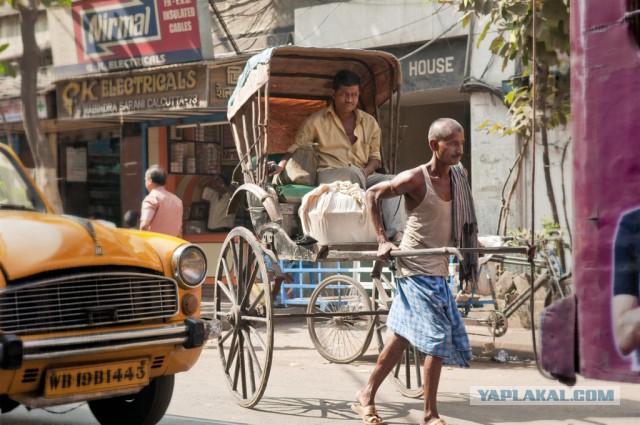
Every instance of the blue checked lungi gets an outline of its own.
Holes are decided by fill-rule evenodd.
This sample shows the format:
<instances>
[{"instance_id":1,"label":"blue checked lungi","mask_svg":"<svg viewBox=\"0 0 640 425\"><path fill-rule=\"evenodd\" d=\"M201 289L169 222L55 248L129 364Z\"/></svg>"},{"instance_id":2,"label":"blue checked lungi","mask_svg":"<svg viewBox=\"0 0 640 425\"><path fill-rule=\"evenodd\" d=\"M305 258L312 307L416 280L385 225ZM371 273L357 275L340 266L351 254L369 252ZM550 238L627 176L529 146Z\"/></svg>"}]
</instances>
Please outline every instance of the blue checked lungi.
<instances>
[{"instance_id":1,"label":"blue checked lungi","mask_svg":"<svg viewBox=\"0 0 640 425\"><path fill-rule=\"evenodd\" d=\"M445 276L433 276L415 275L407 277L396 278L397 290L387 320L387 325L392 331L408 340L411 344L425 354L442 358L445 365L459 365L465 368L469 367L468 361L473 357L465 327L453 296L447 284Z\"/></svg>"}]
</instances>

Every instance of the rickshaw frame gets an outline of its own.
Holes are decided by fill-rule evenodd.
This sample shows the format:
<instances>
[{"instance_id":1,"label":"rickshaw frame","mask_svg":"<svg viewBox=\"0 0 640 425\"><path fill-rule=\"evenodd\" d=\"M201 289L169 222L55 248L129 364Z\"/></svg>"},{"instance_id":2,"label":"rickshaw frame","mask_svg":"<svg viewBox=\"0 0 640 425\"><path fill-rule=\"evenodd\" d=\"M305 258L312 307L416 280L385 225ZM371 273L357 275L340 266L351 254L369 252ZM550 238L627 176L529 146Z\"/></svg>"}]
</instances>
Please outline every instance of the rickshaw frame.
<instances>
[{"instance_id":1,"label":"rickshaw frame","mask_svg":"<svg viewBox=\"0 0 640 425\"><path fill-rule=\"evenodd\" d=\"M360 108L374 116L381 127L382 172L393 173L396 167L399 138L399 102L402 76L400 64L396 57L386 52L350 49L283 46L266 50L250 58L229 101L228 114L243 176L243 182L232 195L228 212L235 213L241 201L246 200L254 231L241 227L233 228L223 243L216 269L214 297L214 316L224 322L227 328L218 340L218 349L229 387L237 403L245 407L255 407L265 391L272 361L274 317L306 317L310 332L315 332L312 321L330 318L332 326L347 327L349 335L340 344L349 345L345 354L335 357L317 345L323 343L316 333L311 338L321 354L332 361L345 363L356 359L368 349L374 332L378 335L380 350L383 346L376 316L388 313L388 303L380 293L385 289L376 286L370 296L358 281L349 278L332 276L322 281L314 291L306 313L273 314L273 302L285 277L279 266L280 259L312 262L337 261L376 261L376 274L384 266L378 261L376 241L329 245L296 243L285 224L281 197L272 184L268 164L274 154L283 154L293 142L297 128L307 116L327 105L332 93L332 79L339 70L347 69L359 75L361 80ZM396 368L391 381L406 396L417 397L423 394L420 355L414 347L410 347ZM443 247L406 252L394 250L392 257L441 254L461 256L462 249ZM349 341L353 333L363 336L357 342ZM516 252L502 248L496 252ZM485 248L474 249L479 252L487 252Z\"/></svg>"}]
</instances>

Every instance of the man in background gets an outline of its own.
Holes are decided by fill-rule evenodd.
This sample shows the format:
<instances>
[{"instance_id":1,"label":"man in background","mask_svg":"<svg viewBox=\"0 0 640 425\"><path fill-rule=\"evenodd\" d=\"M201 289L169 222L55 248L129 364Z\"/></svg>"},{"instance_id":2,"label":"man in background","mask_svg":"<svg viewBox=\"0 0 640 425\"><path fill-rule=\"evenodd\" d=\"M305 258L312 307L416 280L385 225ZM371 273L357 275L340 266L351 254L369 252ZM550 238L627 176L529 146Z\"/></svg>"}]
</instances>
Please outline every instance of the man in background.
<instances>
[{"instance_id":1,"label":"man in background","mask_svg":"<svg viewBox=\"0 0 640 425\"><path fill-rule=\"evenodd\" d=\"M182 226L183 204L180 198L165 188L167 173L160 165L155 164L149 167L145 174L145 186L149 193L142 202L140 222L140 230L146 230L165 234L178 237L182 237Z\"/></svg>"},{"instance_id":2,"label":"man in background","mask_svg":"<svg viewBox=\"0 0 640 425\"><path fill-rule=\"evenodd\" d=\"M234 226L235 220L235 216L227 213L227 209L230 201L232 190L225 179L222 175L215 175L212 179L212 183L202 191L202 198L210 203L208 220L207 225L207 229L212 232L229 232Z\"/></svg>"},{"instance_id":3,"label":"man in background","mask_svg":"<svg viewBox=\"0 0 640 425\"><path fill-rule=\"evenodd\" d=\"M140 216L140 212L134 209L130 209L125 212L123 219L123 227L130 229L138 229L139 227Z\"/></svg>"}]
</instances>

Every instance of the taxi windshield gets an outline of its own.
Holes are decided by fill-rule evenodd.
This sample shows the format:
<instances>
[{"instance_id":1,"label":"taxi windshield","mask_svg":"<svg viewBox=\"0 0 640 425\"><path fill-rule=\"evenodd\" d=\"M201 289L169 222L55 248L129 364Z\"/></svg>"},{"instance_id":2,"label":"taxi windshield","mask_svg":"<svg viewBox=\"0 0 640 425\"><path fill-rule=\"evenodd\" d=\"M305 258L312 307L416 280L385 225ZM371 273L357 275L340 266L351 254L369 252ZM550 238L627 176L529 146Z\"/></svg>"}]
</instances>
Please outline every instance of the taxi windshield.
<instances>
[{"instance_id":1,"label":"taxi windshield","mask_svg":"<svg viewBox=\"0 0 640 425\"><path fill-rule=\"evenodd\" d=\"M24 174L21 168L19 168L13 159L0 149L0 210L20 210L45 212L46 208L40 197Z\"/></svg>"}]
</instances>

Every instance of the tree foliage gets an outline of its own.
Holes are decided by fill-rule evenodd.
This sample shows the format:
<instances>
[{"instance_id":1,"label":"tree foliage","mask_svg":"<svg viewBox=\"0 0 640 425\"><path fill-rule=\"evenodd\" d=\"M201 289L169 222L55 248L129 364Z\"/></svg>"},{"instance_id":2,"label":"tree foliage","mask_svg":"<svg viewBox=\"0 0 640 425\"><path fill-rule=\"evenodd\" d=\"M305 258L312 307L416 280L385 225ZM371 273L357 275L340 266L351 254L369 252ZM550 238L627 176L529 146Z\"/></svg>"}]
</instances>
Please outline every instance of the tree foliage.
<instances>
[{"instance_id":1,"label":"tree foliage","mask_svg":"<svg viewBox=\"0 0 640 425\"><path fill-rule=\"evenodd\" d=\"M538 130L543 127L547 129L568 123L570 114L569 93L570 89L569 70L569 0L428 0L434 2L453 5L462 15L461 22L464 26L468 25L473 16L488 17L477 41L477 46L488 37L494 36L489 45L490 52L501 58L503 70L512 61L522 66L522 73L512 80L513 90L505 95L505 102L509 109L511 122L509 126L486 121L481 125L490 133L514 134L518 133L527 139L531 137L534 97L536 102ZM533 7L534 3L536 8L536 35L533 34ZM535 64L537 73L535 86L530 78ZM536 50L534 64L533 57L534 38Z\"/></svg>"},{"instance_id":2,"label":"tree foliage","mask_svg":"<svg viewBox=\"0 0 640 425\"><path fill-rule=\"evenodd\" d=\"M0 0L0 6L8 4L20 13L20 28L22 41L23 53L18 63L21 79L21 98L23 114L23 124L27 140L34 160L36 172L36 181L56 212L63 212L62 200L58 188L57 164L54 151L46 137L39 119L37 109L37 75L40 64L40 50L36 39L35 28L41 6L64 5L70 5L72 0Z\"/></svg>"},{"instance_id":3,"label":"tree foliage","mask_svg":"<svg viewBox=\"0 0 640 425\"><path fill-rule=\"evenodd\" d=\"M570 118L570 90L569 67L570 39L569 16L570 9L569 0L428 0L432 2L452 5L462 14L461 23L466 27L474 16L487 18L477 41L477 47L488 37L493 36L489 44L489 51L502 59L502 70L511 62L523 71L511 80L513 89L505 95L504 101L509 110L510 125L486 121L479 126L491 134L519 134L524 139L524 146L508 176L503 190L502 207L498 225L498 234L505 234L511 199L517 185L525 149L531 140L535 140L534 127L535 121L535 133L539 133L542 147L543 171L553 222L560 223L550 168L549 141L549 130L557 126L566 124ZM563 198L565 217L567 223L566 202ZM568 236L571 241L571 231L567 229ZM511 187L506 190L510 178ZM564 264L564 256L561 251L561 259Z\"/></svg>"},{"instance_id":4,"label":"tree foliage","mask_svg":"<svg viewBox=\"0 0 640 425\"><path fill-rule=\"evenodd\" d=\"M0 75L6 75L14 77L17 75L16 69L15 68L11 62L7 60L0 60ZM9 47L9 44L5 43L6 44L0 44L0 53L5 50Z\"/></svg>"}]
</instances>

